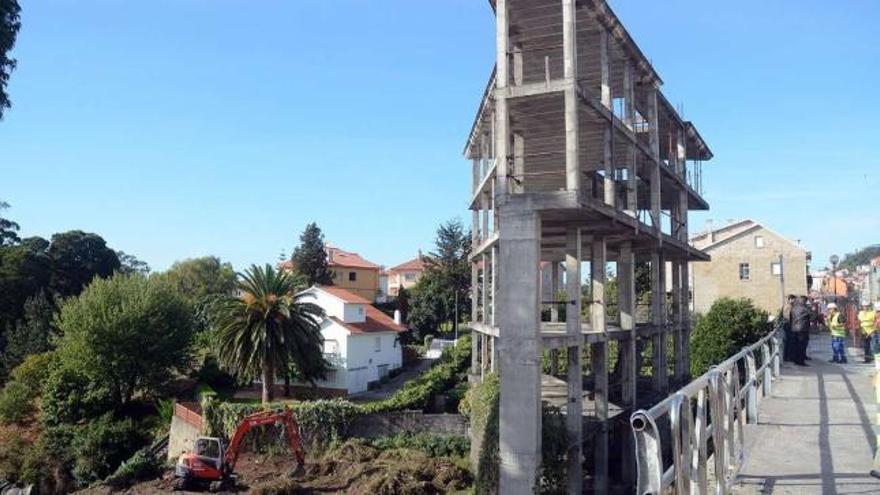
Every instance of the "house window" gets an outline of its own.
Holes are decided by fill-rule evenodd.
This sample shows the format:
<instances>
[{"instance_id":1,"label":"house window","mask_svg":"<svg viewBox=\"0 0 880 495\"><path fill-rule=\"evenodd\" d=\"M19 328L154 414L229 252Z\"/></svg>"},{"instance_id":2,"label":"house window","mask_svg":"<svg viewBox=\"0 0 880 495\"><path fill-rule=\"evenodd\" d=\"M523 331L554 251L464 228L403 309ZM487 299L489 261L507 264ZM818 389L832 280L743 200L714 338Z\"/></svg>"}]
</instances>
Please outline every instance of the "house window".
<instances>
[{"instance_id":1,"label":"house window","mask_svg":"<svg viewBox=\"0 0 880 495\"><path fill-rule=\"evenodd\" d=\"M416 277L416 274L414 273L406 273L404 276L404 280L407 282L414 282Z\"/></svg>"},{"instance_id":2,"label":"house window","mask_svg":"<svg viewBox=\"0 0 880 495\"><path fill-rule=\"evenodd\" d=\"M358 306L358 314L359 316L363 316L364 312L364 308L362 306Z\"/></svg>"},{"instance_id":3,"label":"house window","mask_svg":"<svg viewBox=\"0 0 880 495\"><path fill-rule=\"evenodd\" d=\"M771 265L771 271L772 275L776 276L780 276L782 273L782 266L780 262L772 262Z\"/></svg>"},{"instance_id":4,"label":"house window","mask_svg":"<svg viewBox=\"0 0 880 495\"><path fill-rule=\"evenodd\" d=\"M381 350L381 337L375 337L374 340L374 352L380 352Z\"/></svg>"},{"instance_id":5,"label":"house window","mask_svg":"<svg viewBox=\"0 0 880 495\"><path fill-rule=\"evenodd\" d=\"M326 354L337 354L339 351L339 345L337 341L333 340L324 340L324 351L322 351Z\"/></svg>"},{"instance_id":6,"label":"house window","mask_svg":"<svg viewBox=\"0 0 880 495\"><path fill-rule=\"evenodd\" d=\"M754 241L755 239L755 247L758 248L763 248L765 245L764 237L762 236L755 236Z\"/></svg>"},{"instance_id":7,"label":"house window","mask_svg":"<svg viewBox=\"0 0 880 495\"><path fill-rule=\"evenodd\" d=\"M349 272L348 280L352 282L356 281L357 279L357 273L355 272Z\"/></svg>"},{"instance_id":8,"label":"house window","mask_svg":"<svg viewBox=\"0 0 880 495\"><path fill-rule=\"evenodd\" d=\"M749 263L739 263L739 279L742 281L746 281L750 280L750 267Z\"/></svg>"}]
</instances>

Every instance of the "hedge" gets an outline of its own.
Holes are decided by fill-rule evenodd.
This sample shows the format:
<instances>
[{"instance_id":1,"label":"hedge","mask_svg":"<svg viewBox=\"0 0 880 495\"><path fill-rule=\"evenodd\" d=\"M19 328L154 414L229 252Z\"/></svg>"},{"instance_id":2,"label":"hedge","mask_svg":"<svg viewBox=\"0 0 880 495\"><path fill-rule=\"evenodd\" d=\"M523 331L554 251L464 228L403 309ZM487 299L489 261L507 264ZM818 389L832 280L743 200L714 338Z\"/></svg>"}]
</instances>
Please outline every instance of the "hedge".
<instances>
[{"instance_id":1,"label":"hedge","mask_svg":"<svg viewBox=\"0 0 880 495\"><path fill-rule=\"evenodd\" d=\"M770 332L771 326L766 312L759 309L748 299L737 299L723 298L716 301L706 315L699 317L690 339L691 371L692 376L697 377L708 371L709 367L722 362L745 347L758 341Z\"/></svg>"}]
</instances>

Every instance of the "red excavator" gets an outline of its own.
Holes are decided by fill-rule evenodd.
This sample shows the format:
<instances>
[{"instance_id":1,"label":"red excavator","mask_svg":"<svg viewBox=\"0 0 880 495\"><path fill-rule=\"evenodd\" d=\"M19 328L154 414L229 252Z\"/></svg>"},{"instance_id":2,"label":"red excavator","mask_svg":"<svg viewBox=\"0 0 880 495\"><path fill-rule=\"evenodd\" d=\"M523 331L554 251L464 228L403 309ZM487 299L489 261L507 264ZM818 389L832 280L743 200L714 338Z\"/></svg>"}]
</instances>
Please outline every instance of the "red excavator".
<instances>
[{"instance_id":1,"label":"red excavator","mask_svg":"<svg viewBox=\"0 0 880 495\"><path fill-rule=\"evenodd\" d=\"M234 485L236 477L234 469L238 456L241 443L248 432L254 427L268 425L276 425L281 427L283 436L285 431L290 448L296 458L296 465L290 476L297 473L304 466L304 455L298 425L292 411L287 408L282 410L258 412L245 417L237 427L227 448L219 437L200 437L196 440L194 450L181 455L176 465L175 474L178 480L177 487L185 490L195 485L210 485L212 490L229 488Z\"/></svg>"}]
</instances>

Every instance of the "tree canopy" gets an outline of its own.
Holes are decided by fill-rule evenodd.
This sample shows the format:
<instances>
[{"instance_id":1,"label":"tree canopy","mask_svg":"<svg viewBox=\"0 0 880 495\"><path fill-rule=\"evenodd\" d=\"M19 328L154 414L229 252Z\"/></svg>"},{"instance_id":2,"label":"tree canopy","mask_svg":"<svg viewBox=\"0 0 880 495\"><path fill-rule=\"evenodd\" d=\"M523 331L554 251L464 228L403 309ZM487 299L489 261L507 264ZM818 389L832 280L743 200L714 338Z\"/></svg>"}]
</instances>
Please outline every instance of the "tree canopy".
<instances>
[{"instance_id":1,"label":"tree canopy","mask_svg":"<svg viewBox=\"0 0 880 495\"><path fill-rule=\"evenodd\" d=\"M122 267L115 251L107 247L105 240L99 235L76 230L53 235L47 252L52 268L50 287L58 294L65 297L77 294L96 277L107 278Z\"/></svg>"},{"instance_id":2,"label":"tree canopy","mask_svg":"<svg viewBox=\"0 0 880 495\"><path fill-rule=\"evenodd\" d=\"M842 268L854 269L858 266L868 264L873 258L880 257L880 244L875 244L863 248L857 251L845 255L839 265Z\"/></svg>"},{"instance_id":3,"label":"tree canopy","mask_svg":"<svg viewBox=\"0 0 880 495\"><path fill-rule=\"evenodd\" d=\"M0 120L3 117L5 110L11 107L11 101L7 93L7 87L10 76L16 65L16 60L10 57L9 53L13 48L21 25L20 20L20 7L17 0L0 0Z\"/></svg>"},{"instance_id":4,"label":"tree canopy","mask_svg":"<svg viewBox=\"0 0 880 495\"><path fill-rule=\"evenodd\" d=\"M471 277L468 258L471 251L471 233L466 231L458 218L440 224L435 241L435 249L426 260L426 268L418 283L410 292L408 322L422 333L433 333L441 323L451 321L456 325L456 304L459 308L468 308Z\"/></svg>"},{"instance_id":5,"label":"tree canopy","mask_svg":"<svg viewBox=\"0 0 880 495\"><path fill-rule=\"evenodd\" d=\"M303 275L308 286L317 284L332 285L332 272L329 268L323 233L314 221L307 225L300 237L300 243L295 249L291 259L297 271Z\"/></svg>"},{"instance_id":6,"label":"tree canopy","mask_svg":"<svg viewBox=\"0 0 880 495\"><path fill-rule=\"evenodd\" d=\"M197 302L209 296L232 294L236 287L236 275L231 263L221 261L217 256L206 256L176 262L165 272L165 276L178 291L192 302Z\"/></svg>"},{"instance_id":7,"label":"tree canopy","mask_svg":"<svg viewBox=\"0 0 880 495\"><path fill-rule=\"evenodd\" d=\"M0 246L10 245L18 243L20 239L18 235L20 228L19 224L13 221L0 216ZM10 206L7 202L0 200L0 212L1 212L10 208Z\"/></svg>"},{"instance_id":8,"label":"tree canopy","mask_svg":"<svg viewBox=\"0 0 880 495\"><path fill-rule=\"evenodd\" d=\"M57 351L62 362L75 366L90 382L106 385L117 404L127 403L136 392L154 394L169 380L174 370L182 369L188 363L192 329L190 308L185 301L170 284L160 277L148 277L138 274L117 274L107 279L96 279L77 297L66 302L61 309L58 323L62 336Z\"/></svg>"}]
</instances>

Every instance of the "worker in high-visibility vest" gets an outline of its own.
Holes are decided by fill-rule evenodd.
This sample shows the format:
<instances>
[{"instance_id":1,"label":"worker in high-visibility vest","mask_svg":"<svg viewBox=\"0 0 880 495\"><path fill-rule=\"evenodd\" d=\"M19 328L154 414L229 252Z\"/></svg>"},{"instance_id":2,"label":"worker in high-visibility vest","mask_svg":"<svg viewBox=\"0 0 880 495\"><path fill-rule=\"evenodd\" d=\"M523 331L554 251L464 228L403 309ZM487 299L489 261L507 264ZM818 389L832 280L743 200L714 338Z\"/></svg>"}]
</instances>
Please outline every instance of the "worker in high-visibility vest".
<instances>
[{"instance_id":1,"label":"worker in high-visibility vest","mask_svg":"<svg viewBox=\"0 0 880 495\"><path fill-rule=\"evenodd\" d=\"M857 316L863 339L864 358L864 362L868 363L874 360L874 355L878 350L878 336L880 336L875 330L876 313L869 302L866 301L862 303L862 307Z\"/></svg>"},{"instance_id":2,"label":"worker in high-visibility vest","mask_svg":"<svg viewBox=\"0 0 880 495\"><path fill-rule=\"evenodd\" d=\"M833 357L831 362L838 363L847 363L845 347L846 335L846 329L841 319L841 315L835 302L828 305L828 325L832 338L832 345Z\"/></svg>"}]
</instances>

